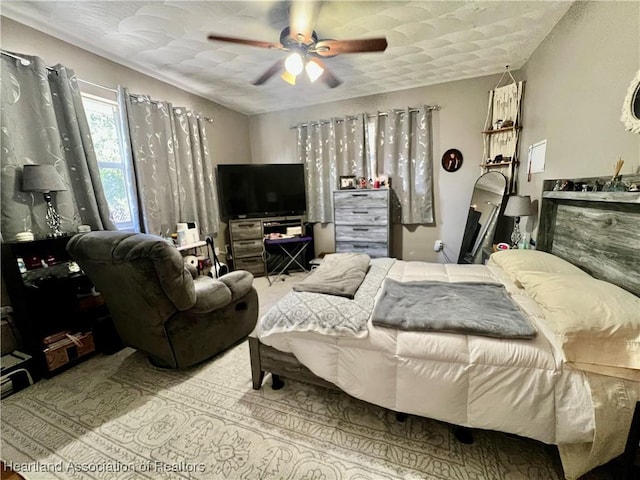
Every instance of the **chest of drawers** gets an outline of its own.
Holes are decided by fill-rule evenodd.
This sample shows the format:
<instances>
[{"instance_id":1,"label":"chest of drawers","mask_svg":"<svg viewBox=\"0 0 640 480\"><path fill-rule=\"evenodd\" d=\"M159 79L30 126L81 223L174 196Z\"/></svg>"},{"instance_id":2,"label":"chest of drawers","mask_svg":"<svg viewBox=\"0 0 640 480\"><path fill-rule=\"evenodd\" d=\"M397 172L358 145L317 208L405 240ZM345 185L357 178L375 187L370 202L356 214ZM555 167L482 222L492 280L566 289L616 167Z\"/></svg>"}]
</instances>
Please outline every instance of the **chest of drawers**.
<instances>
[{"instance_id":1,"label":"chest of drawers","mask_svg":"<svg viewBox=\"0 0 640 480\"><path fill-rule=\"evenodd\" d=\"M269 217L232 220L229 223L229 232L234 266L235 270L247 270L255 276L262 276L267 274L269 259L274 257L273 252L265 250L264 237L271 233L285 234L288 228L296 227L301 234L304 229L303 216L283 216L281 217Z\"/></svg>"},{"instance_id":2,"label":"chest of drawers","mask_svg":"<svg viewBox=\"0 0 640 480\"><path fill-rule=\"evenodd\" d=\"M390 191L386 189L370 189L365 190L339 190L334 193L335 252L355 252L366 253L373 257L390 257Z\"/></svg>"},{"instance_id":3,"label":"chest of drawers","mask_svg":"<svg viewBox=\"0 0 640 480\"><path fill-rule=\"evenodd\" d=\"M246 270L257 276L265 275L265 268L263 254L263 223L261 219L248 219L246 220L234 220L229 223L230 236L234 262L234 266L236 270Z\"/></svg>"}]
</instances>

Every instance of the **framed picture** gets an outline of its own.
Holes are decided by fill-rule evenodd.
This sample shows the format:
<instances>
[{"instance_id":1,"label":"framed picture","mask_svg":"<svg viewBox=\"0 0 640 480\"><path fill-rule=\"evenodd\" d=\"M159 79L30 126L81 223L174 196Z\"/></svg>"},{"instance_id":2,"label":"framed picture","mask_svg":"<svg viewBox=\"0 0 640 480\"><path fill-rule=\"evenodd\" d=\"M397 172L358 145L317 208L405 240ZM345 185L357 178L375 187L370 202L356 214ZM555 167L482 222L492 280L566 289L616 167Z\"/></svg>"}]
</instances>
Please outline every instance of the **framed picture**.
<instances>
[{"instance_id":1,"label":"framed picture","mask_svg":"<svg viewBox=\"0 0 640 480\"><path fill-rule=\"evenodd\" d=\"M356 180L356 176L340 176L339 185L340 190L347 189L354 189L357 187Z\"/></svg>"},{"instance_id":2,"label":"framed picture","mask_svg":"<svg viewBox=\"0 0 640 480\"><path fill-rule=\"evenodd\" d=\"M454 172L458 170L462 166L463 160L463 155L459 150L455 149L449 149L443 154L442 159L442 167L448 172Z\"/></svg>"}]
</instances>

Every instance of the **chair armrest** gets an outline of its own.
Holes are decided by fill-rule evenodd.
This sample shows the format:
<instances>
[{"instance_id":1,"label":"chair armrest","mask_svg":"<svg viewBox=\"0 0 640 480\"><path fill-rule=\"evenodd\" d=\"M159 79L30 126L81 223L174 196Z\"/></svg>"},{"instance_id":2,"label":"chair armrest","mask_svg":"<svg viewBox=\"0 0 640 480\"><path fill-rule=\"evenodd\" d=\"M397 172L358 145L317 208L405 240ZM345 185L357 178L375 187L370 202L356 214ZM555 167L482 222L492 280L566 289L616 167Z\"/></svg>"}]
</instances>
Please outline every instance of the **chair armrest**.
<instances>
[{"instance_id":1,"label":"chair armrest","mask_svg":"<svg viewBox=\"0 0 640 480\"><path fill-rule=\"evenodd\" d=\"M225 306L231 303L232 299L232 292L224 283L207 276L201 276L194 280L194 284L196 296L196 301L194 305L189 311L197 313L207 313Z\"/></svg>"},{"instance_id":2,"label":"chair armrest","mask_svg":"<svg viewBox=\"0 0 640 480\"><path fill-rule=\"evenodd\" d=\"M232 301L236 301L243 297L251 290L254 277L250 272L242 270L236 270L220 277L218 280L226 285L230 290L232 294Z\"/></svg>"}]
</instances>

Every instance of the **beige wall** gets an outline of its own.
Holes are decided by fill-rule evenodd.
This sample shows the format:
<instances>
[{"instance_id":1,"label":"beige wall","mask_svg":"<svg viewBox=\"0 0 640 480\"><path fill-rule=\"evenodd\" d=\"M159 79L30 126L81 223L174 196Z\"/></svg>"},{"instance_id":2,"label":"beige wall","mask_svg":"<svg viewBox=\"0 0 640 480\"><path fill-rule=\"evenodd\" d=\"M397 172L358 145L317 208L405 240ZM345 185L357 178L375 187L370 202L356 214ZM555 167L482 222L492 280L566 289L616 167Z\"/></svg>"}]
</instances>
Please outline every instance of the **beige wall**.
<instances>
[{"instance_id":1,"label":"beige wall","mask_svg":"<svg viewBox=\"0 0 640 480\"><path fill-rule=\"evenodd\" d=\"M627 132L620 120L622 104L631 80L640 67L640 2L576 2L530 58L521 71L526 81L524 101L523 131L521 147L524 163L519 176L520 193L539 200L543 179L572 178L612 175L617 158L625 159L622 175L636 172L640 165L640 135ZM545 172L532 175L532 181L527 183L526 166L527 146L545 139L547 143ZM536 218L529 222L529 229L537 225Z\"/></svg>"},{"instance_id":2,"label":"beige wall","mask_svg":"<svg viewBox=\"0 0 640 480\"><path fill-rule=\"evenodd\" d=\"M488 93L496 84L499 76L488 76L473 79L319 105L311 107L259 115L250 117L250 129L252 158L255 163L296 162L296 133L290 127L300 122L323 119L365 112L371 113L395 108L414 107L422 105L438 105L441 109L433 113L434 140L433 144L434 166L435 226L393 227L393 255L402 259L445 262L444 255L432 251L436 238L444 241L446 255L455 262L457 258L474 184L480 173L479 163L482 156L482 131L486 117ZM315 253L334 251L333 225L317 225L315 231ZM441 155L449 148L458 148L463 154L464 160L462 168L454 173L445 172L441 166ZM337 88L350 88L347 83Z\"/></svg>"}]
</instances>

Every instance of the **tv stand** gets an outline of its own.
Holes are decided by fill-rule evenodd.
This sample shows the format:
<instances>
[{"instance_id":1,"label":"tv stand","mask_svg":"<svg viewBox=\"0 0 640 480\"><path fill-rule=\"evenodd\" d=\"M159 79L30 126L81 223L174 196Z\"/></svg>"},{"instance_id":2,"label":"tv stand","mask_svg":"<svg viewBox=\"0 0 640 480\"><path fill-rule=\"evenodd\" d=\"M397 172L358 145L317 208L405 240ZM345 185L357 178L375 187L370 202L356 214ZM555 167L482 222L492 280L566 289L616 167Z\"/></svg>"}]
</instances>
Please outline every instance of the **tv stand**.
<instances>
[{"instance_id":1,"label":"tv stand","mask_svg":"<svg viewBox=\"0 0 640 480\"><path fill-rule=\"evenodd\" d=\"M299 227L304 235L304 217L300 215L288 215L286 216L270 216L266 217L237 219L229 221L229 231L234 270L247 270L255 276L263 276L267 274L266 255L264 241L265 236L274 233L286 234L287 228Z\"/></svg>"}]
</instances>

